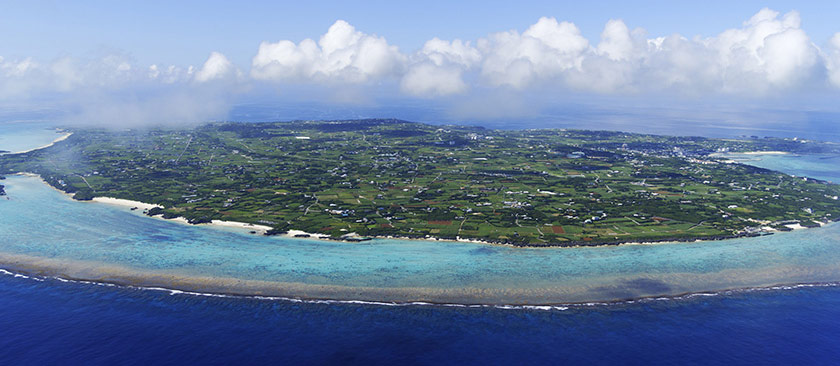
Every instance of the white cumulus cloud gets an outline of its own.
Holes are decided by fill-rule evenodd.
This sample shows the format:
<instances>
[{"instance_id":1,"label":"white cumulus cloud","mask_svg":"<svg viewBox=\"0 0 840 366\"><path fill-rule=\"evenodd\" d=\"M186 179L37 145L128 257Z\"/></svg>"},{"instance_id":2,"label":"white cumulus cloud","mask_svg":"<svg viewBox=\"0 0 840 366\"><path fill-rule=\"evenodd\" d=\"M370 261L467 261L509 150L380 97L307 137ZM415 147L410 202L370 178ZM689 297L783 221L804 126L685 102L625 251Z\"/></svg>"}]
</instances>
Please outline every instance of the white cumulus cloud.
<instances>
[{"instance_id":1,"label":"white cumulus cloud","mask_svg":"<svg viewBox=\"0 0 840 366\"><path fill-rule=\"evenodd\" d=\"M733 91L752 90L763 91L768 89L793 86L807 78L818 63L818 49L813 45L805 32L800 28L801 22L798 12L792 11L780 17L778 12L768 9L763 9L745 23L743 28L724 31L716 37L700 41L715 55L715 64L719 69L719 76L722 81L722 91Z\"/></svg>"},{"instance_id":2,"label":"white cumulus cloud","mask_svg":"<svg viewBox=\"0 0 840 366\"><path fill-rule=\"evenodd\" d=\"M804 90L822 91L840 87L840 33L835 34L824 48L817 47L802 28L799 12L782 13L764 8L741 24L711 36L649 35L644 29L615 18L606 22L599 39L587 40L574 23L544 16L525 29L496 32L475 40L431 38L420 49L405 53L379 35L366 33L339 19L316 40L262 42L251 61L250 70L245 74L221 52L212 52L200 66L155 64L142 66L126 54L115 53L86 58L65 56L50 60L0 57L0 103L37 102L45 98L69 100L70 109L86 111L84 119L105 121L123 115L135 125L154 118L154 110L167 111L180 121L216 118L225 114L224 108L235 95L256 90L253 81L293 86L287 92L309 91L303 98L322 98L324 89L343 103L370 103L380 96L400 92L410 97L451 98L454 103L473 102L465 107L499 115L514 115L537 110L528 106L534 94L552 98L581 92L610 95L669 95L758 98L789 95Z\"/></svg>"},{"instance_id":3,"label":"white cumulus cloud","mask_svg":"<svg viewBox=\"0 0 840 366\"><path fill-rule=\"evenodd\" d=\"M840 32L835 34L830 40L826 51L827 65L827 69L830 83L837 87L840 87Z\"/></svg>"},{"instance_id":4,"label":"white cumulus cloud","mask_svg":"<svg viewBox=\"0 0 840 366\"><path fill-rule=\"evenodd\" d=\"M268 42L261 42L257 55L252 60L251 77L260 80L337 82L363 83L373 79L390 75L397 75L407 58L394 46L388 44L385 38L360 32L347 22L340 20L333 24L317 43L311 39L306 39L297 44L291 41L283 40L274 43Z\"/></svg>"},{"instance_id":5,"label":"white cumulus cloud","mask_svg":"<svg viewBox=\"0 0 840 366\"><path fill-rule=\"evenodd\" d=\"M521 34L516 31L502 32L490 35L489 38L479 40L478 47L483 55L481 75L493 85L523 88L547 76L555 76L567 70L581 67L585 52L589 49L589 41L581 35L580 31L574 24L567 22L559 22L555 19L544 17Z\"/></svg>"},{"instance_id":6,"label":"white cumulus cloud","mask_svg":"<svg viewBox=\"0 0 840 366\"><path fill-rule=\"evenodd\" d=\"M218 52L212 52L201 68L195 73L194 78L196 82L206 82L219 79L223 79L235 76L236 72L236 69L232 63L228 60L226 56Z\"/></svg>"},{"instance_id":7,"label":"white cumulus cloud","mask_svg":"<svg viewBox=\"0 0 840 366\"><path fill-rule=\"evenodd\" d=\"M735 95L758 96L800 89L812 84L822 75L828 75L834 85L840 85L840 38L834 38L825 52L815 46L801 26L800 14L794 10L785 14L763 8L739 27L725 30L712 37L688 37L678 34L650 37L643 28L632 29L620 19L608 20L596 45L589 42L574 23L545 16L522 32L513 30L494 33L474 41L430 39L419 51L406 55L380 37L363 33L344 21L337 21L317 42L309 38L296 44L290 41L263 42L252 62L251 76L256 79L286 82L357 84L374 80L395 79L403 93L414 96L436 97L467 93L476 86L523 91L532 88L561 91L585 91L605 94L672 93L688 95Z\"/></svg>"},{"instance_id":8,"label":"white cumulus cloud","mask_svg":"<svg viewBox=\"0 0 840 366\"><path fill-rule=\"evenodd\" d=\"M648 92L674 91L689 94L713 93L759 95L801 86L811 80L823 64L819 50L800 27L801 21L798 13L794 11L783 15L768 9L763 9L743 24L741 28L728 29L713 37L690 39L677 34L665 37L647 38L647 33L640 28L631 31L622 20L611 20L606 24L598 44L592 47L582 38L574 25L543 18L520 37L514 32L493 35L482 43L493 45L483 48L482 74L490 84L523 88L539 82L552 81L556 87L605 93Z\"/></svg>"}]
</instances>

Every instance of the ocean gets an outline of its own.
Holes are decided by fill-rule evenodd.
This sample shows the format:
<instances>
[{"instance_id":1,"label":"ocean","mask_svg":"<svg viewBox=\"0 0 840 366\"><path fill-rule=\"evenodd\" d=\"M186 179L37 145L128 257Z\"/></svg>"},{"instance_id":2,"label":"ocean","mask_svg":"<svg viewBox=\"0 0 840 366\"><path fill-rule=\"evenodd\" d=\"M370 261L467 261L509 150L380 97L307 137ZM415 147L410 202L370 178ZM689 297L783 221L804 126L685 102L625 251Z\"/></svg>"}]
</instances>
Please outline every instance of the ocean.
<instances>
[{"instance_id":1,"label":"ocean","mask_svg":"<svg viewBox=\"0 0 840 366\"><path fill-rule=\"evenodd\" d=\"M50 123L40 122L17 122L15 123L0 123L0 153L7 152L18 152L47 145L60 136Z\"/></svg>"},{"instance_id":2,"label":"ocean","mask_svg":"<svg viewBox=\"0 0 840 366\"><path fill-rule=\"evenodd\" d=\"M0 247L5 254L41 257L42 270L15 271L13 263L4 263L0 272L0 360L5 364L245 364L262 363L327 364L523 364L527 363L716 364L829 364L840 361L840 287L836 282L840 241L839 226L725 242L567 249L521 249L452 242L383 241L359 245L341 243L255 237L232 229L203 228L146 218L124 208L72 201L31 177L9 177L5 182L10 199L0 202ZM470 288L492 293L490 300L502 303L510 294L492 291L512 286L532 286L537 295L558 294L558 298L606 300L543 307L372 303L360 301L307 301L294 298L225 296L133 286L126 273L141 273L183 278L194 274L238 280L247 278L317 286L338 285L348 289L373 285L396 290L435 286L446 290ZM126 285L61 280L51 276L50 260L85 265L65 268L79 277ZM830 159L808 160L807 168L829 178L837 168ZM791 282L814 282L818 285L761 287ZM484 300L468 291L456 299ZM623 297L655 296L630 302ZM194 283L178 280L174 286Z\"/></svg>"},{"instance_id":3,"label":"ocean","mask_svg":"<svg viewBox=\"0 0 840 366\"><path fill-rule=\"evenodd\" d=\"M321 103L282 103L272 102L235 105L226 118L232 121L271 121L382 118L396 118L410 121L439 124L473 125L497 129L526 129L561 128L595 130L606 130L680 136L698 136L718 138L747 137L772 137L810 139L825 141L840 142L840 113L827 111L805 111L738 104L728 106L716 105L682 106L678 104L665 107L620 103L615 105L598 103L592 104L586 101L553 101L547 103L553 107L522 110L496 114L492 112L497 106L491 103L484 103L479 107L469 109L470 113L462 115L457 112L458 108L453 105L428 101L407 105L399 101L365 106L351 105L338 106ZM478 110L488 110L487 116L473 115ZM510 100L495 101L500 106L508 104ZM505 116L514 113L515 118Z\"/></svg>"},{"instance_id":4,"label":"ocean","mask_svg":"<svg viewBox=\"0 0 840 366\"><path fill-rule=\"evenodd\" d=\"M305 303L247 298L197 296L160 291L0 275L0 360L7 365L54 365L277 364L362 364L367 365L476 364L594 364L733 365L776 364L783 365L836 364L840 358L840 286L760 290L606 305L573 306L563 310L539 310L426 306L391 306L356 304Z\"/></svg>"},{"instance_id":5,"label":"ocean","mask_svg":"<svg viewBox=\"0 0 840 366\"><path fill-rule=\"evenodd\" d=\"M256 294L268 296L317 299L474 304L559 304L609 301L784 284L840 281L840 222L817 229L801 230L767 236L715 241L666 244L563 248L523 248L462 242L382 239L358 243L253 235L246 229L188 225L168 220L146 217L138 210L103 203L75 201L33 176L9 176L4 182L8 196L0 201L0 234L0 267L14 272L37 273L147 287L158 287L201 292Z\"/></svg>"},{"instance_id":6,"label":"ocean","mask_svg":"<svg viewBox=\"0 0 840 366\"><path fill-rule=\"evenodd\" d=\"M721 155L727 158L731 159L740 163L783 172L798 176L818 179L836 183L840 183L840 162L840 155L834 154L817 154L809 155L787 154L751 154L730 153Z\"/></svg>"}]
</instances>

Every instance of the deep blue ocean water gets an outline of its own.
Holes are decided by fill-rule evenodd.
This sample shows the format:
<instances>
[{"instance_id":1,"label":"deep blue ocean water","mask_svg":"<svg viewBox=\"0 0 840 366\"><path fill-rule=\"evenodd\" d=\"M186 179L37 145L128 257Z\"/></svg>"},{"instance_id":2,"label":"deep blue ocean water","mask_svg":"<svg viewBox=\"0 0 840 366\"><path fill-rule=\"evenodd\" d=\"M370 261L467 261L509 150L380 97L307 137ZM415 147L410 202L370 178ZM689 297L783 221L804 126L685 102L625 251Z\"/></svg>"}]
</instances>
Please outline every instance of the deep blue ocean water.
<instances>
[{"instance_id":1,"label":"deep blue ocean water","mask_svg":"<svg viewBox=\"0 0 840 366\"><path fill-rule=\"evenodd\" d=\"M538 310L420 306L391 307L378 305L298 303L250 298L223 298L176 294L160 291L22 278L0 274L0 361L4 364L334 364L638 364L835 364L840 361L840 287L799 288L783 290L762 290L668 300L650 300L637 303L572 307L566 310Z\"/></svg>"},{"instance_id":2,"label":"deep blue ocean water","mask_svg":"<svg viewBox=\"0 0 840 366\"><path fill-rule=\"evenodd\" d=\"M422 102L407 104L396 101L365 106L302 102L279 102L252 103L235 105L228 115L228 120L251 122L271 121L374 118L394 118L433 124L466 124L498 129L522 129L561 128L620 131L682 136L698 136L723 138L756 136L761 137L767 136L789 138L797 137L807 139L840 142L839 114L835 111L808 111L760 106L746 106L739 102L728 106L716 105L660 105L654 106L632 103L591 103L585 100L571 101L551 100L549 108L528 109L520 112L516 118L510 118L489 112L485 115L459 114L453 106L446 103ZM493 110L493 102L489 101L477 109ZM497 105L505 105L507 101L497 101Z\"/></svg>"},{"instance_id":3,"label":"deep blue ocean water","mask_svg":"<svg viewBox=\"0 0 840 366\"><path fill-rule=\"evenodd\" d=\"M0 273L0 365L36 364L337 364L591 364L840 364L840 286L801 287L729 292L672 299L646 300L629 303L568 306L553 310L450 307L413 305L400 306L342 303L297 302L251 298L201 296L164 291L61 281L49 278L26 278ZM0 232L0 239L14 237L7 232ZM37 228L20 227L35 233Z\"/></svg>"}]
</instances>

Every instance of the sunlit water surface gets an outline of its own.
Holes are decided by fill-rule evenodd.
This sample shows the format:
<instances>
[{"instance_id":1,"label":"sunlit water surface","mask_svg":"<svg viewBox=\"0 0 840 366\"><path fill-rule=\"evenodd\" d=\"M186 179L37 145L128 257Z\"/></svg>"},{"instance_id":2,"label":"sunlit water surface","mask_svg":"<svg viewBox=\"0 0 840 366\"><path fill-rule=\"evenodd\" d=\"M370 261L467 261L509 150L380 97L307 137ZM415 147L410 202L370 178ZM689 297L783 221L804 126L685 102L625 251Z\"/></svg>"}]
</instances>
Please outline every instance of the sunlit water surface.
<instances>
[{"instance_id":1,"label":"sunlit water surface","mask_svg":"<svg viewBox=\"0 0 840 366\"><path fill-rule=\"evenodd\" d=\"M816 154L812 155L792 154L752 154L730 153L721 156L743 164L751 165L767 169L779 171L798 176L820 179L836 183L840 183L840 154Z\"/></svg>"},{"instance_id":2,"label":"sunlit water surface","mask_svg":"<svg viewBox=\"0 0 840 366\"><path fill-rule=\"evenodd\" d=\"M600 301L800 282L828 282L840 280L840 224L763 237L704 242L586 248L520 248L459 242L406 240L378 240L356 243L258 236L239 230L192 226L148 217L124 207L74 201L34 177L12 176L5 181L9 198L0 201L0 233L4 233L0 253L9 268L55 274L70 277L193 290L315 298L472 303L554 303Z\"/></svg>"},{"instance_id":3,"label":"sunlit water surface","mask_svg":"<svg viewBox=\"0 0 840 366\"><path fill-rule=\"evenodd\" d=\"M840 359L836 340L840 330L840 292L836 286L840 231L837 225L759 238L702 243L562 249L523 249L462 243L383 240L358 244L258 237L240 231L188 226L144 217L120 207L72 201L34 178L14 176L0 183L8 185L9 199L0 201L0 250L6 271L0 271L0 359L12 364L78 363L93 364L275 363L414 364L465 363L625 363L631 360L648 364L828 364ZM360 294L409 300L412 293L447 302L568 302L702 291L698 294L609 304L589 303L548 307L454 307L421 305L393 306L246 297L212 297L137 287L118 287L53 279L54 273L107 282L162 284L226 291L260 289L316 297L359 298ZM754 165L837 182L837 164L829 159L788 156L751 156ZM799 282L825 282L821 285L713 292L718 289ZM56 135L50 130L38 129L42 139L3 150L22 150L48 144ZM41 272L46 277L15 274Z\"/></svg>"},{"instance_id":4,"label":"sunlit water surface","mask_svg":"<svg viewBox=\"0 0 840 366\"><path fill-rule=\"evenodd\" d=\"M62 135L48 123L17 122L13 123L6 123L0 123L0 150L13 153L27 150L47 145Z\"/></svg>"}]
</instances>

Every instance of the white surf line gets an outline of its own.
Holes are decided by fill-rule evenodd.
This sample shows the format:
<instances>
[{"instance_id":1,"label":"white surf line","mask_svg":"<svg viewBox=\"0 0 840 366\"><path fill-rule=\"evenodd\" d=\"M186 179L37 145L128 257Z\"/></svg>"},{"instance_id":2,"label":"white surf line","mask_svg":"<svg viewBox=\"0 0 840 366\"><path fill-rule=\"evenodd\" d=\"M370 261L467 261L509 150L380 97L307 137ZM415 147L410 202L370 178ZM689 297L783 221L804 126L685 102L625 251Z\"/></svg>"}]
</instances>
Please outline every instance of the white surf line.
<instances>
[{"instance_id":1,"label":"white surf line","mask_svg":"<svg viewBox=\"0 0 840 366\"><path fill-rule=\"evenodd\" d=\"M418 306L472 308L491 308L507 310L540 310L544 311L555 310L563 311L573 308L588 308L600 306L615 306L658 301L672 301L687 300L697 297L712 297L763 291L785 291L805 288L840 287L840 282L797 283L727 289L716 291L702 291L673 295L654 296L612 301L597 301L548 304L482 304L460 303L439 303L424 301L395 302L389 301L322 299L309 299L294 297L232 294L184 290L155 286L144 286L124 285L93 280L75 279L69 279L58 276L48 276L28 275L0 268L0 274L22 279L42 282L46 279L50 279L65 283L75 283L107 287L125 288L146 291L154 291L167 292L172 296L179 295L224 298L265 300L270 301L279 301L295 303L324 304L344 304L401 307Z\"/></svg>"}]
</instances>

